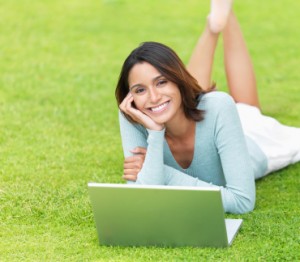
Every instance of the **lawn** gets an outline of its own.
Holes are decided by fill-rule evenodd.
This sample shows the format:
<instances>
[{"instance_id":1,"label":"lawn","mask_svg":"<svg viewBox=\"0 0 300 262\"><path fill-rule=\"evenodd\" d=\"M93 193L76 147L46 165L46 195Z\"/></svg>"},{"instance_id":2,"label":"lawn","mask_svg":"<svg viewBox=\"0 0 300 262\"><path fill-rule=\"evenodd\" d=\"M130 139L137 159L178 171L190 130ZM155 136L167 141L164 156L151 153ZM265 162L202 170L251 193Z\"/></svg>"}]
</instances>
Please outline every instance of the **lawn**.
<instances>
[{"instance_id":1,"label":"lawn","mask_svg":"<svg viewBox=\"0 0 300 262\"><path fill-rule=\"evenodd\" d=\"M123 160L114 90L122 62L128 53L142 41L151 40L163 42L176 50L186 63L203 26L209 9L209 1L139 0L0 0L0 211L0 261L227 261L299 261L300 227L300 163L273 174L257 182L257 200L256 209L247 215L227 215L244 219L244 225L231 247L226 249L200 248L143 248L99 247L86 185L91 181L97 182L124 183L121 177ZM255 67L263 111L286 124L300 126L300 96L299 87L300 79L299 18L300 2L289 0L245 1L235 1L235 9L242 26ZM220 47L216 55L214 78L220 89L227 90L222 61L222 51Z\"/></svg>"}]
</instances>

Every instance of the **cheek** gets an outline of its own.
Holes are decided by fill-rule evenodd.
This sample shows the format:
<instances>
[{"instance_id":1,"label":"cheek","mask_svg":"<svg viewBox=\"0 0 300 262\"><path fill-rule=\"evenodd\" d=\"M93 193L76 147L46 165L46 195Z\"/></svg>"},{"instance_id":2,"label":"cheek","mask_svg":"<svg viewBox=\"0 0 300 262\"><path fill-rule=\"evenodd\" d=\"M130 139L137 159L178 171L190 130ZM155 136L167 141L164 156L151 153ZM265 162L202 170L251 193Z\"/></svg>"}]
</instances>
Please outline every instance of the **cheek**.
<instances>
[{"instance_id":1,"label":"cheek","mask_svg":"<svg viewBox=\"0 0 300 262\"><path fill-rule=\"evenodd\" d=\"M177 103L182 103L182 98L181 94L179 90L176 90L176 92L174 92L174 98L177 98L175 99L179 102Z\"/></svg>"},{"instance_id":2,"label":"cheek","mask_svg":"<svg viewBox=\"0 0 300 262\"><path fill-rule=\"evenodd\" d=\"M174 84L170 87L169 92L170 90L170 95L174 97L176 100L180 100L182 99L180 90L178 86Z\"/></svg>"},{"instance_id":3,"label":"cheek","mask_svg":"<svg viewBox=\"0 0 300 262\"><path fill-rule=\"evenodd\" d=\"M141 97L137 97L135 98L134 99L133 104L135 108L139 109L140 110L144 109L143 108L144 103L142 98Z\"/></svg>"}]
</instances>

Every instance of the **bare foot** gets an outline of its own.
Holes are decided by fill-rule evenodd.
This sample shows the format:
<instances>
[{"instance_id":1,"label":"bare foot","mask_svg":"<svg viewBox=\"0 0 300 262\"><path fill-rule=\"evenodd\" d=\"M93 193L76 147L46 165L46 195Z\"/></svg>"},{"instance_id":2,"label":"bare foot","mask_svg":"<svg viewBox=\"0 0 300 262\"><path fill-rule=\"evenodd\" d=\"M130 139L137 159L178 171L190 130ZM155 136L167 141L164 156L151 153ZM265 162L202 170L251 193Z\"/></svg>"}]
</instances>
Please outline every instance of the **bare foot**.
<instances>
[{"instance_id":1,"label":"bare foot","mask_svg":"<svg viewBox=\"0 0 300 262\"><path fill-rule=\"evenodd\" d=\"M230 12L233 1L234 0L211 0L211 11L209 15L209 22L210 30L214 33L218 33L222 31L226 24L228 16Z\"/></svg>"}]
</instances>

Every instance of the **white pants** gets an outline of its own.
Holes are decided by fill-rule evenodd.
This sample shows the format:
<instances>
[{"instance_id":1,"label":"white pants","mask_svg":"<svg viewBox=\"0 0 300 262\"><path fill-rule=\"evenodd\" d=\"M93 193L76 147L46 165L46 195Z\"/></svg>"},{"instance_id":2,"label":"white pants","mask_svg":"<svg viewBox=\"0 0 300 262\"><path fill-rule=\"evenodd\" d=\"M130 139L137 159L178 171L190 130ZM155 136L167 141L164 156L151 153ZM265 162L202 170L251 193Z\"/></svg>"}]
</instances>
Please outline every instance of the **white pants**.
<instances>
[{"instance_id":1,"label":"white pants","mask_svg":"<svg viewBox=\"0 0 300 262\"><path fill-rule=\"evenodd\" d=\"M237 108L245 135L249 136L250 138L254 140L266 156L268 160L268 168L266 174L278 170L296 162L300 161L300 128L291 127L283 125L273 118L262 115L259 109L253 106L247 105L248 104L237 103Z\"/></svg>"}]
</instances>

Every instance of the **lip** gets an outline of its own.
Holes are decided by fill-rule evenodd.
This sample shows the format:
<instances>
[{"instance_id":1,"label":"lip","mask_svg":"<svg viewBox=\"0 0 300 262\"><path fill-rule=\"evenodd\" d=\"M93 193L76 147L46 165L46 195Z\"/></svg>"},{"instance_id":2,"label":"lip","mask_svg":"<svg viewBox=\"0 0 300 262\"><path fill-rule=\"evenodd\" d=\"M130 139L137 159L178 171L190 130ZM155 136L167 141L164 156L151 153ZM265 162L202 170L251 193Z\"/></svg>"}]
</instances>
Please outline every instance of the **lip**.
<instances>
[{"instance_id":1,"label":"lip","mask_svg":"<svg viewBox=\"0 0 300 262\"><path fill-rule=\"evenodd\" d=\"M169 107L170 101L165 101L167 102L162 103L157 106L153 107L149 107L148 109L152 114L156 114L160 113L164 111Z\"/></svg>"}]
</instances>

